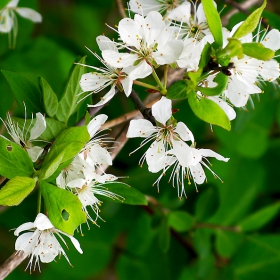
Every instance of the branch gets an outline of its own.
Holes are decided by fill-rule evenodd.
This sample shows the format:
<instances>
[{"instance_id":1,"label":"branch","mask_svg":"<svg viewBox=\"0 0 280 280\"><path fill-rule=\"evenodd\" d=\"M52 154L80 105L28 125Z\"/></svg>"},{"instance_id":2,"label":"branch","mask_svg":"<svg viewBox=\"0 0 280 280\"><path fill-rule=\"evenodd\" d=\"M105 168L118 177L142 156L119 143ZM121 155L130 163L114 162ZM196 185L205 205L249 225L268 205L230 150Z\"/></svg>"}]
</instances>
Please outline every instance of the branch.
<instances>
[{"instance_id":1,"label":"branch","mask_svg":"<svg viewBox=\"0 0 280 280\"><path fill-rule=\"evenodd\" d=\"M123 0L116 0L116 3L118 7L119 12L122 18L126 18L127 17L125 11L122 1Z\"/></svg>"}]
</instances>

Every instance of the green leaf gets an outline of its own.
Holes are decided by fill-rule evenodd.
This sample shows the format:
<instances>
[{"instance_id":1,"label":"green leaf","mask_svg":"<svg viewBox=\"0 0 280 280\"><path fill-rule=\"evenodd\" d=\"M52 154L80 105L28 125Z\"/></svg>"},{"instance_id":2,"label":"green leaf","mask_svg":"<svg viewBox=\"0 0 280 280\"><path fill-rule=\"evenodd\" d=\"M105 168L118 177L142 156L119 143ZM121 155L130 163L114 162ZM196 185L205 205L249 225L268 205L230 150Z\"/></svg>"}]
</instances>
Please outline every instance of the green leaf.
<instances>
[{"instance_id":1,"label":"green leaf","mask_svg":"<svg viewBox=\"0 0 280 280\"><path fill-rule=\"evenodd\" d=\"M58 108L58 100L56 95L49 84L48 83L44 78L40 77L39 78L39 83L41 87L43 95L43 101L45 110L48 115L48 116L53 117L56 115Z\"/></svg>"},{"instance_id":2,"label":"green leaf","mask_svg":"<svg viewBox=\"0 0 280 280\"><path fill-rule=\"evenodd\" d=\"M173 228L174 230L178 232L182 232L190 230L194 225L194 223L195 221L193 216L192 216L188 213L184 211L173 211L168 214L168 222L169 226Z\"/></svg>"},{"instance_id":3,"label":"green leaf","mask_svg":"<svg viewBox=\"0 0 280 280\"><path fill-rule=\"evenodd\" d=\"M187 97L187 85L185 81L186 80L180 80L171 85L168 89L166 97L169 99L173 100L186 99Z\"/></svg>"},{"instance_id":4,"label":"green leaf","mask_svg":"<svg viewBox=\"0 0 280 280\"><path fill-rule=\"evenodd\" d=\"M217 83L217 86L213 87L214 88L206 87L197 87L197 90L203 93L204 95L211 96L219 95L220 94L226 89L228 81L228 76L227 76L221 72L212 80Z\"/></svg>"},{"instance_id":5,"label":"green leaf","mask_svg":"<svg viewBox=\"0 0 280 280\"><path fill-rule=\"evenodd\" d=\"M188 97L189 104L195 115L202 120L211 124L220 126L227 130L231 130L231 125L229 120L226 114L221 108L221 107L211 100L203 97L201 97L199 101L195 92L192 92Z\"/></svg>"},{"instance_id":6,"label":"green leaf","mask_svg":"<svg viewBox=\"0 0 280 280\"><path fill-rule=\"evenodd\" d=\"M214 4L214 1L212 0L201 0L202 4L209 28L214 38L217 45L221 47L223 45L222 26L220 16Z\"/></svg>"},{"instance_id":7,"label":"green leaf","mask_svg":"<svg viewBox=\"0 0 280 280\"><path fill-rule=\"evenodd\" d=\"M64 124L56 120L49 118L45 118L47 127L46 126L46 130L40 135L39 139L45 140L50 142L55 140L58 135L64 130L68 127Z\"/></svg>"},{"instance_id":8,"label":"green leaf","mask_svg":"<svg viewBox=\"0 0 280 280\"><path fill-rule=\"evenodd\" d=\"M57 228L71 235L73 235L75 229L81 224L86 222L86 215L82 208L82 204L77 196L68 191L55 186L44 181L40 181L39 184L44 200L49 217L53 225ZM65 212L67 215L67 220L64 216Z\"/></svg>"},{"instance_id":9,"label":"green leaf","mask_svg":"<svg viewBox=\"0 0 280 280\"><path fill-rule=\"evenodd\" d=\"M12 206L19 205L30 193L34 188L36 184L36 180L32 178L16 176L8 181L1 189L0 192L0 205L8 206Z\"/></svg>"},{"instance_id":10,"label":"green leaf","mask_svg":"<svg viewBox=\"0 0 280 280\"><path fill-rule=\"evenodd\" d=\"M239 223L239 226L241 230L245 232L249 231L253 231L257 230L261 228L270 221L278 214L280 207L280 203L275 203L275 204L265 207L259 210L251 215L247 217Z\"/></svg>"},{"instance_id":11,"label":"green leaf","mask_svg":"<svg viewBox=\"0 0 280 280\"><path fill-rule=\"evenodd\" d=\"M199 68L202 68L203 69L208 63L210 59L211 45L207 42L203 49L203 51L202 51L199 63Z\"/></svg>"},{"instance_id":12,"label":"green leaf","mask_svg":"<svg viewBox=\"0 0 280 280\"><path fill-rule=\"evenodd\" d=\"M237 39L233 38L228 38L228 43L225 48L217 52L216 56L217 62L223 66L228 66L229 63L231 59L232 58L236 56L240 59L241 58L244 56L241 42Z\"/></svg>"},{"instance_id":13,"label":"green leaf","mask_svg":"<svg viewBox=\"0 0 280 280\"><path fill-rule=\"evenodd\" d=\"M217 251L219 255L226 258L230 258L235 252L240 244L243 238L242 235L238 234L234 232L227 231L221 230L217 230L216 233L216 240L215 244Z\"/></svg>"},{"instance_id":14,"label":"green leaf","mask_svg":"<svg viewBox=\"0 0 280 280\"><path fill-rule=\"evenodd\" d=\"M24 102L26 106L26 111L28 112L28 116L31 116L31 112L35 113L39 112L43 113L45 112L43 106L41 102L42 98L41 99L42 95L39 89L36 84L32 82L20 74L4 70L2 70L2 72L10 87L19 107L24 114L25 111Z\"/></svg>"},{"instance_id":15,"label":"green leaf","mask_svg":"<svg viewBox=\"0 0 280 280\"><path fill-rule=\"evenodd\" d=\"M170 246L170 231L167 218L164 217L159 228L159 233L158 240L159 244L158 242L160 248L163 252L167 252Z\"/></svg>"},{"instance_id":16,"label":"green leaf","mask_svg":"<svg viewBox=\"0 0 280 280\"><path fill-rule=\"evenodd\" d=\"M79 99L76 94L78 94L82 91L79 85L79 83L81 76L86 72L85 67L83 67L79 65L75 65L71 73L67 83L66 88L62 97L58 105L58 110L56 115L59 121L60 121L67 124L68 121L71 115L76 112L81 105L81 103L78 103ZM78 63L85 64L85 60L85 56L79 60Z\"/></svg>"},{"instance_id":17,"label":"green leaf","mask_svg":"<svg viewBox=\"0 0 280 280\"><path fill-rule=\"evenodd\" d=\"M6 6L10 1L11 0L1 0L0 5L0 10Z\"/></svg>"},{"instance_id":18,"label":"green leaf","mask_svg":"<svg viewBox=\"0 0 280 280\"><path fill-rule=\"evenodd\" d=\"M11 179L17 176L28 177L32 176L33 172L34 172L33 167L33 163L26 151L22 148L16 144L8 140L3 137L0 137L0 174L6 178Z\"/></svg>"},{"instance_id":19,"label":"green leaf","mask_svg":"<svg viewBox=\"0 0 280 280\"><path fill-rule=\"evenodd\" d=\"M42 179L46 179L50 177L59 167L61 165L67 161L75 157L80 151L83 147L90 139L87 129L84 125L83 127L72 127L67 129L60 133L56 140L49 151L42 166L40 177Z\"/></svg>"},{"instance_id":20,"label":"green leaf","mask_svg":"<svg viewBox=\"0 0 280 280\"><path fill-rule=\"evenodd\" d=\"M148 205L145 195L136 189L124 183L120 182L108 182L104 185L108 190L108 191L112 192L123 197L123 200L114 200L114 202L127 204L134 205ZM108 200L113 200L109 198L104 196L100 197L100 199L110 201Z\"/></svg>"},{"instance_id":21,"label":"green leaf","mask_svg":"<svg viewBox=\"0 0 280 280\"><path fill-rule=\"evenodd\" d=\"M275 54L271 49L265 47L260 43L253 42L251 43L246 43L242 44L244 54L251 57L261 60L267 61L273 58Z\"/></svg>"},{"instance_id":22,"label":"green leaf","mask_svg":"<svg viewBox=\"0 0 280 280\"><path fill-rule=\"evenodd\" d=\"M265 0L262 5L262 6L257 9L251 14L247 17L247 18L239 27L236 31L233 36L233 38L241 38L254 31L255 29L258 25L263 11L266 6L267 1Z\"/></svg>"}]
</instances>

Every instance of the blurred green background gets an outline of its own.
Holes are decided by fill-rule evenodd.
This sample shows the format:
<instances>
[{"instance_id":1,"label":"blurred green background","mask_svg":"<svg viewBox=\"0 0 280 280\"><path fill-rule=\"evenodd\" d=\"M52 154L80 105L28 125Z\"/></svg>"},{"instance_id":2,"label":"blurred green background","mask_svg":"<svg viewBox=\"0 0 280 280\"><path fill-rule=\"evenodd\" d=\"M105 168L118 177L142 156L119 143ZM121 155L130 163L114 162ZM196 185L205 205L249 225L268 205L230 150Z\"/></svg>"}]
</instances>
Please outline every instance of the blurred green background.
<instances>
[{"instance_id":1,"label":"blurred green background","mask_svg":"<svg viewBox=\"0 0 280 280\"><path fill-rule=\"evenodd\" d=\"M165 176L160 183L160 193L152 185L159 175L147 172L147 166L139 167L138 162L147 146L130 156L127 155L140 144L140 140L136 139L129 140L108 171L120 177L127 177L122 180L151 197L152 202L149 207L131 206L105 201L101 208L101 216L106 222L99 221L100 228L93 225L89 231L83 226L84 237L76 234L85 253L81 256L67 240L69 248L66 252L74 268L70 267L64 257L48 265L41 264L41 273L37 271L31 273L24 271L28 261L24 261L7 279L59 279L134 280L167 279L190 280L198 279L245 280L280 280L280 231L279 227L280 191L279 177L280 171L280 107L279 102L280 94L278 85L264 86L264 94L254 98L254 108L249 105L247 111L237 109L237 118L232 123L232 132L227 132L215 126L211 132L210 126L197 119L190 110L186 101L174 105L181 110L175 115L178 120L185 122L194 134L198 148L210 148L232 159L227 163L211 160L212 168L225 183L218 181L208 172L208 182L200 186L197 194L193 184L186 187L188 198L180 201L177 197L177 191L168 183L169 175ZM87 64L98 65L97 61L83 46L99 53L95 38L103 33L110 38L116 35L104 23L114 26L121 19L115 1L111 0L94 1L82 0L50 0L46 1L20 0L19 6L33 8L43 15L43 23L36 25L18 16L19 28L16 49L8 50L8 35L0 34L0 68L19 73L36 82L39 76L44 77L56 92L61 88L75 59L79 56L87 55ZM32 193L19 207L1 208L0 219L0 263L4 262L14 251L15 238L11 230L28 221L33 221L36 214L36 193ZM7 111L17 112L17 107L7 83L1 73L0 78L0 116L4 119ZM110 120L134 108L130 100L119 94L100 112L108 114ZM264 15L272 27L280 29L279 2L270 0ZM228 28L247 17L244 14L238 13L230 18ZM219 11L224 6L224 1L218 1ZM225 14L232 8L228 5L222 13Z\"/></svg>"}]
</instances>

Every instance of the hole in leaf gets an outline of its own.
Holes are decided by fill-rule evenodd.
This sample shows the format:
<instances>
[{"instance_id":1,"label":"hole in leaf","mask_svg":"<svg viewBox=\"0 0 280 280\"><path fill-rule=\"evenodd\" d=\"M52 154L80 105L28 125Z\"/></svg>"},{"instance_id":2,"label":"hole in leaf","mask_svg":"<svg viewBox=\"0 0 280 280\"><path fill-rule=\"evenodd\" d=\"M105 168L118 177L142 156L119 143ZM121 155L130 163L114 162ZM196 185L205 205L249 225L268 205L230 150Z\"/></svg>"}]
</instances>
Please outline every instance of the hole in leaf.
<instances>
[{"instance_id":1,"label":"hole in leaf","mask_svg":"<svg viewBox=\"0 0 280 280\"><path fill-rule=\"evenodd\" d=\"M7 147L7 151L12 151L12 146L11 145L7 145L6 149Z\"/></svg>"},{"instance_id":2,"label":"hole in leaf","mask_svg":"<svg viewBox=\"0 0 280 280\"><path fill-rule=\"evenodd\" d=\"M69 219L69 214L64 208L61 213L63 219L66 221Z\"/></svg>"}]
</instances>

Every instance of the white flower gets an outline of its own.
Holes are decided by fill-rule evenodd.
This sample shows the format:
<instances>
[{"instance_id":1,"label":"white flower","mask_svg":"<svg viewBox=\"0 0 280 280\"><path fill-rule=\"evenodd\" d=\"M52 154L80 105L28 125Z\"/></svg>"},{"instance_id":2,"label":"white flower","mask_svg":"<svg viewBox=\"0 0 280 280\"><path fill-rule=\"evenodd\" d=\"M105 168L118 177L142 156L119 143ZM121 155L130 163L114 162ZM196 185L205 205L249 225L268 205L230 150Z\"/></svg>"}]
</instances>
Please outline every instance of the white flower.
<instances>
[{"instance_id":1,"label":"white flower","mask_svg":"<svg viewBox=\"0 0 280 280\"><path fill-rule=\"evenodd\" d=\"M181 23L177 24L180 28L180 32L181 36L186 37L191 37L200 40L207 35L212 35L207 23L206 17L203 8L202 4L197 5L197 1L185 1L179 6L173 10L168 14L168 20L172 20ZM194 14L191 13L191 3L193 7ZM214 2L214 3L216 7L216 3Z\"/></svg>"},{"instance_id":2,"label":"white flower","mask_svg":"<svg viewBox=\"0 0 280 280\"><path fill-rule=\"evenodd\" d=\"M191 151L193 157L191 163L186 163L184 156L178 150L174 149L169 151L168 154L173 155L173 159L171 158L169 159L170 165L166 168L168 169L173 166L173 170L171 174L170 181L172 181L173 187L177 186L178 193L178 197L186 196L185 189L184 180L187 179L189 184L191 184L190 180L193 179L197 192L197 184L202 184L206 180L206 176L204 171L203 166L207 168L213 175L221 180L209 167L207 163L211 165L206 157L214 157L219 160L227 162L230 158L225 158L217 153L209 149L195 149L194 147L190 147ZM164 173L162 173L155 183L158 185Z\"/></svg>"},{"instance_id":3,"label":"white flower","mask_svg":"<svg viewBox=\"0 0 280 280\"><path fill-rule=\"evenodd\" d=\"M110 89L101 99L97 104L87 106L92 107L100 106L106 103L111 99L112 99L116 92L116 87L122 88L128 97L131 93L133 81L129 74L129 69L122 68L118 68L114 67L107 63L100 57L96 54L89 50L104 66L100 68L88 65L82 64L78 64L87 67L94 69L94 71L89 73L83 74L80 80L80 85L83 91L81 94L85 92L91 91L91 93L86 95L82 99L86 98L88 96L92 93L97 93L106 88L106 87L110 87ZM97 36L97 42L101 50L112 50L118 53L118 50L113 42L108 38L104 36Z\"/></svg>"},{"instance_id":4,"label":"white flower","mask_svg":"<svg viewBox=\"0 0 280 280\"><path fill-rule=\"evenodd\" d=\"M34 22L38 23L42 21L42 17L39 13L32 9L28 8L21 8L17 7L19 0L11 0L0 12L0 32L5 33L9 33L10 48L15 46L15 41L18 29L18 25L17 20L15 13L16 12L21 16L25 18L29 19ZM13 33L11 38L11 33Z\"/></svg>"},{"instance_id":5,"label":"white flower","mask_svg":"<svg viewBox=\"0 0 280 280\"><path fill-rule=\"evenodd\" d=\"M130 0L129 3L130 10L134 12L145 16L151 11L157 11L161 13L167 13L181 4L184 0L163 0L159 1L153 0Z\"/></svg>"},{"instance_id":6,"label":"white flower","mask_svg":"<svg viewBox=\"0 0 280 280\"><path fill-rule=\"evenodd\" d=\"M77 195L82 204L83 211L86 213L88 220L95 224L97 219L100 218L99 214L100 210L99 208L102 202L95 196L97 195L104 196L108 197L112 199L123 200L124 198L114 193L109 191L106 187L106 183L111 182L118 179L113 175L105 174L103 180L104 178L104 184L97 184L97 182L92 180L95 176L93 174L92 178L84 179L76 179L67 183L67 185L73 193ZM92 209L96 216L95 220L90 216L86 208L88 205ZM89 228L88 222L87 223Z\"/></svg>"},{"instance_id":7,"label":"white flower","mask_svg":"<svg viewBox=\"0 0 280 280\"><path fill-rule=\"evenodd\" d=\"M137 137L147 138L141 143L140 147L152 140L154 140L150 147L140 160L141 165L145 158L148 165L149 171L155 173L161 170L164 172L166 167L169 163L169 159L167 151L171 149L178 151L178 155L183 157L186 164L190 164L192 157L191 148L183 141L190 141L194 142L194 138L192 133L184 123L180 122L176 123L176 121L171 119L172 115L171 100L162 97L161 100L156 103L152 106L152 113L158 125L154 126L150 121L143 119L131 121L128 129L127 136L128 138Z\"/></svg>"},{"instance_id":8,"label":"white flower","mask_svg":"<svg viewBox=\"0 0 280 280\"><path fill-rule=\"evenodd\" d=\"M29 262L26 269L30 266L30 271L31 271L33 260L34 262L33 267L35 271L37 264L40 270L39 260L44 263L48 263L53 261L57 256L63 255L66 259L71 266L71 264L64 250L58 241L55 235L57 235L63 242L67 246L66 242L64 240L61 235L62 234L69 237L75 247L79 253L83 253L79 243L74 237L59 230L54 227L49 219L43 214L39 213L36 218L34 222L25 223L20 226L15 230L14 234L17 236L23 231L29 231L31 232L24 233L18 237L15 244L15 248L19 253L23 252L31 255Z\"/></svg>"},{"instance_id":9,"label":"white flower","mask_svg":"<svg viewBox=\"0 0 280 280\"><path fill-rule=\"evenodd\" d=\"M8 112L6 122L2 120L6 128L8 133L12 138L14 142L25 149L33 162L36 162L39 157L43 152L43 148L38 146L34 146L32 142L37 141L36 139L45 131L46 127L46 122L44 116L40 113L36 113L36 120L33 126L33 114L32 117L31 123L27 128L26 121L26 116L22 130L18 124L13 121Z\"/></svg>"},{"instance_id":10,"label":"white flower","mask_svg":"<svg viewBox=\"0 0 280 280\"><path fill-rule=\"evenodd\" d=\"M175 36L173 28L166 24L160 13L152 11L145 18L137 14L134 16L134 20L129 18L125 18L120 21L118 26L118 30L121 40L125 43L125 47L131 52L127 53L120 53L115 50L103 50L102 55L105 61L116 68L122 68L129 67L129 75L134 80L144 78L148 76L152 73L153 69L151 65L155 66L169 64L175 62L181 54L183 47L183 42L180 40L174 40Z\"/></svg>"}]
</instances>

